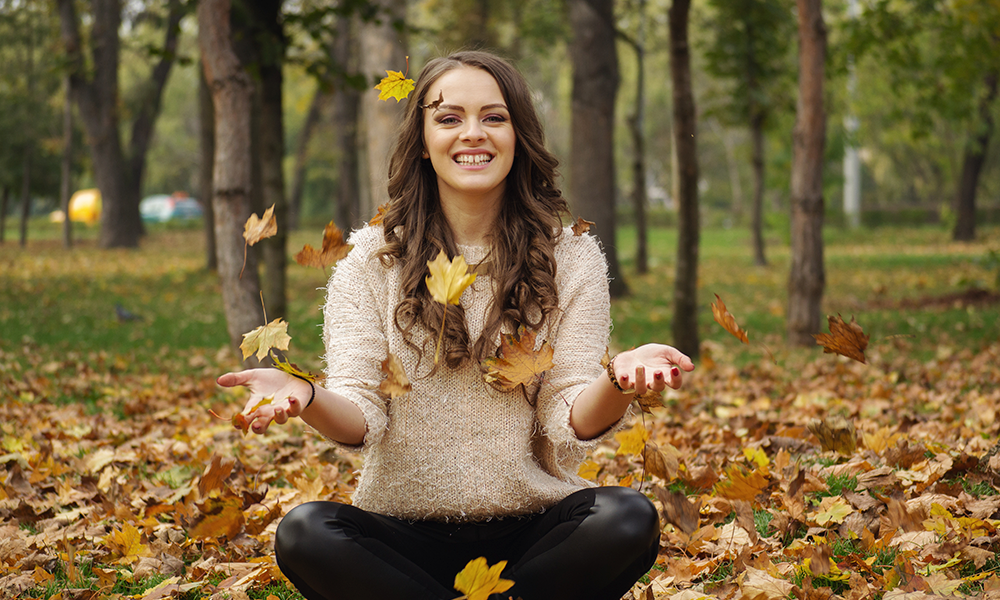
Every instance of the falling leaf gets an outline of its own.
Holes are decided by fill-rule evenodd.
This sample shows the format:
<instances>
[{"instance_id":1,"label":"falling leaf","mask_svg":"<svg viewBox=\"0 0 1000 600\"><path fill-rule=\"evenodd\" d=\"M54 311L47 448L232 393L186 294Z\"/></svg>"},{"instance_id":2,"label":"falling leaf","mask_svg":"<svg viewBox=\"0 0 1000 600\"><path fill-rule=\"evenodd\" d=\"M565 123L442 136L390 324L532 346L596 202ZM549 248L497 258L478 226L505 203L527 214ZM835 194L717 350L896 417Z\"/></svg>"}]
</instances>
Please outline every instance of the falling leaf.
<instances>
[{"instance_id":1,"label":"falling leaf","mask_svg":"<svg viewBox=\"0 0 1000 600\"><path fill-rule=\"evenodd\" d=\"M588 459L582 463L578 470L578 475L582 478L591 481L596 481L598 475L601 469L601 465L592 460Z\"/></svg>"},{"instance_id":2,"label":"falling leaf","mask_svg":"<svg viewBox=\"0 0 1000 600\"><path fill-rule=\"evenodd\" d=\"M652 414L652 409L662 407L663 405L663 396L662 392L656 391L651 389L643 394L634 396L634 400L639 406L642 411L648 414Z\"/></svg>"},{"instance_id":3,"label":"falling leaf","mask_svg":"<svg viewBox=\"0 0 1000 600\"><path fill-rule=\"evenodd\" d=\"M449 304L458 305L462 294L466 288L475 281L476 274L467 274L468 266L463 256L459 255L449 262L445 250L441 250L435 259L427 262L430 273L424 280L433 300L445 305Z\"/></svg>"},{"instance_id":4,"label":"falling leaf","mask_svg":"<svg viewBox=\"0 0 1000 600\"><path fill-rule=\"evenodd\" d=\"M215 454L200 480L198 486L199 493L204 497L211 491L222 486L223 483L230 474L236 461L235 457L225 457Z\"/></svg>"},{"instance_id":5,"label":"falling leaf","mask_svg":"<svg viewBox=\"0 0 1000 600\"><path fill-rule=\"evenodd\" d=\"M589 232L590 228L595 223L583 219L583 218L578 216L577 221L573 224L571 228L574 236L580 236L584 233Z\"/></svg>"},{"instance_id":6,"label":"falling leaf","mask_svg":"<svg viewBox=\"0 0 1000 600\"><path fill-rule=\"evenodd\" d=\"M714 294L718 302L711 304L712 313L715 321L727 331L745 344L749 344L747 332L739 327L735 320L735 318L728 310L718 294Z\"/></svg>"},{"instance_id":7,"label":"falling leaf","mask_svg":"<svg viewBox=\"0 0 1000 600\"><path fill-rule=\"evenodd\" d=\"M342 259L349 253L353 246L345 243L342 231L332 221L325 226L321 250L318 251L309 244L304 245L303 249L295 255L296 262L303 266L324 269Z\"/></svg>"},{"instance_id":8,"label":"falling leaf","mask_svg":"<svg viewBox=\"0 0 1000 600\"><path fill-rule=\"evenodd\" d=\"M245 224L243 236L247 244L252 246L261 240L274 236L277 232L277 226L276 219L274 215L274 204L264 212L262 217L259 217L255 214L251 214Z\"/></svg>"},{"instance_id":9,"label":"falling leaf","mask_svg":"<svg viewBox=\"0 0 1000 600\"><path fill-rule=\"evenodd\" d=\"M554 349L546 341L535 351L536 333L527 329L522 325L515 334L502 334L498 357L488 357L480 363L485 371L484 378L487 382L497 385L505 391L510 391L523 384L530 384L543 373L553 368Z\"/></svg>"},{"instance_id":10,"label":"falling leaf","mask_svg":"<svg viewBox=\"0 0 1000 600\"><path fill-rule=\"evenodd\" d=\"M620 444L618 449L616 455L630 454L635 455L641 455L649 438L649 433L641 422L637 421L630 429L616 433L614 437Z\"/></svg>"},{"instance_id":11,"label":"falling leaf","mask_svg":"<svg viewBox=\"0 0 1000 600\"><path fill-rule=\"evenodd\" d=\"M438 99L428 104L422 105L419 107L422 109L427 109L436 110L444 100L443 97L443 91L439 91L439 95Z\"/></svg>"},{"instance_id":12,"label":"falling leaf","mask_svg":"<svg viewBox=\"0 0 1000 600\"><path fill-rule=\"evenodd\" d=\"M273 352L270 352L269 355L273 363L274 367L292 376L315 384L324 377L301 369L294 363L281 360L281 358Z\"/></svg>"},{"instance_id":13,"label":"falling leaf","mask_svg":"<svg viewBox=\"0 0 1000 600\"><path fill-rule=\"evenodd\" d=\"M397 102L408 97L415 87L415 81L406 77L403 72L387 70L387 76L382 79L378 85L373 88L380 91L379 100L387 101L390 98L395 98Z\"/></svg>"},{"instance_id":14,"label":"falling leaf","mask_svg":"<svg viewBox=\"0 0 1000 600\"><path fill-rule=\"evenodd\" d=\"M679 454L673 446L669 444L664 444L668 452L661 451L659 447L653 442L648 442L643 452L644 462L646 468L650 474L658 477L668 482L673 480L676 476L679 468Z\"/></svg>"},{"instance_id":15,"label":"falling leaf","mask_svg":"<svg viewBox=\"0 0 1000 600\"><path fill-rule=\"evenodd\" d=\"M383 220L385 215L388 210L389 202L383 202L377 209L376 215L372 217L369 221L369 226L374 226L380 224Z\"/></svg>"},{"instance_id":16,"label":"falling leaf","mask_svg":"<svg viewBox=\"0 0 1000 600\"><path fill-rule=\"evenodd\" d=\"M279 318L266 325L259 327L250 332L243 335L244 339L240 346L244 360L255 353L257 359L261 360L266 357L272 348L287 350L291 338L287 333L288 323Z\"/></svg>"},{"instance_id":17,"label":"falling leaf","mask_svg":"<svg viewBox=\"0 0 1000 600\"><path fill-rule=\"evenodd\" d=\"M382 373L387 377L379 384L379 390L390 398L394 398L410 392L412 388L401 363L397 357L390 352L386 358L381 363L381 367Z\"/></svg>"},{"instance_id":18,"label":"falling leaf","mask_svg":"<svg viewBox=\"0 0 1000 600\"><path fill-rule=\"evenodd\" d=\"M273 401L273 397L266 397L257 402L249 411L243 412L239 412L229 419L233 427L240 429L245 436L249 432L250 422L246 417L261 407L269 404ZM226 419L210 409L209 413L216 418L224 420Z\"/></svg>"},{"instance_id":19,"label":"falling leaf","mask_svg":"<svg viewBox=\"0 0 1000 600\"><path fill-rule=\"evenodd\" d=\"M689 500L685 494L675 491L667 490L659 486L653 486L654 494L663 506L664 518L684 533L689 536L698 529L700 521L700 512L701 501L697 500L693 502Z\"/></svg>"},{"instance_id":20,"label":"falling leaf","mask_svg":"<svg viewBox=\"0 0 1000 600\"><path fill-rule=\"evenodd\" d=\"M142 557L150 554L149 547L141 542L141 532L131 523L125 522L120 529L116 527L103 540L105 545L120 557L117 564L130 564L137 561Z\"/></svg>"},{"instance_id":21,"label":"falling leaf","mask_svg":"<svg viewBox=\"0 0 1000 600\"><path fill-rule=\"evenodd\" d=\"M845 323L840 315L835 316L828 316L830 334L822 333L813 335L819 345L824 348L824 353L835 353L866 364L866 358L864 353L869 341L869 337L856 322L853 316L850 323Z\"/></svg>"},{"instance_id":22,"label":"falling leaf","mask_svg":"<svg viewBox=\"0 0 1000 600\"><path fill-rule=\"evenodd\" d=\"M504 592L514 585L513 581L499 578L508 561L501 561L490 567L485 557L479 557L469 562L463 570L457 574L455 578L454 589L463 593L466 600L487 600L491 594Z\"/></svg>"},{"instance_id":23,"label":"falling leaf","mask_svg":"<svg viewBox=\"0 0 1000 600\"><path fill-rule=\"evenodd\" d=\"M821 420L815 418L810 420L807 424L808 429L819 439L822 448L827 451L835 451L846 456L854 454L856 447L856 432L854 424L841 415L834 415Z\"/></svg>"}]
</instances>

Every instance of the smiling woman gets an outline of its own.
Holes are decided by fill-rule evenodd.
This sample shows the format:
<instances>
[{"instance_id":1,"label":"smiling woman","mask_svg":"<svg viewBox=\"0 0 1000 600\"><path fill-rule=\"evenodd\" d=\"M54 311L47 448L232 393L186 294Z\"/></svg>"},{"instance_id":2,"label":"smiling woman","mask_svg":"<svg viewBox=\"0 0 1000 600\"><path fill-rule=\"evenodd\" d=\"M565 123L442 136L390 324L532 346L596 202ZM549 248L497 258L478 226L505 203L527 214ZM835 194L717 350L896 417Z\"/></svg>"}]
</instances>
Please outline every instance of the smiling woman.
<instances>
[{"instance_id":1,"label":"smiling woman","mask_svg":"<svg viewBox=\"0 0 1000 600\"><path fill-rule=\"evenodd\" d=\"M595 488L577 474L584 455L624 422L634 393L681 386L681 370L693 370L691 360L672 347L648 343L602 364L611 324L605 260L596 239L561 226L568 206L557 185L556 160L544 147L544 136L524 78L506 61L483 52L463 52L429 62L417 79L390 162L388 188L390 200L381 222L352 234L353 250L339 263L329 283L324 318L327 381L316 387L269 368L222 375L219 384L251 388L245 412L256 434L298 415L335 443L364 453L364 466L351 504L308 502L287 513L276 532L275 550L278 566L307 598L452 599L457 575L468 564L486 565L514 584L501 597L611 600L620 598L652 565L660 548L657 512L646 496L624 487ZM443 304L435 299L426 274L436 264L468 262L476 274L470 285ZM527 354L545 347L546 360L524 378L504 384L488 371L495 358L516 344ZM411 387L394 394L384 391L382 364L392 362L404 373Z\"/></svg>"}]
</instances>

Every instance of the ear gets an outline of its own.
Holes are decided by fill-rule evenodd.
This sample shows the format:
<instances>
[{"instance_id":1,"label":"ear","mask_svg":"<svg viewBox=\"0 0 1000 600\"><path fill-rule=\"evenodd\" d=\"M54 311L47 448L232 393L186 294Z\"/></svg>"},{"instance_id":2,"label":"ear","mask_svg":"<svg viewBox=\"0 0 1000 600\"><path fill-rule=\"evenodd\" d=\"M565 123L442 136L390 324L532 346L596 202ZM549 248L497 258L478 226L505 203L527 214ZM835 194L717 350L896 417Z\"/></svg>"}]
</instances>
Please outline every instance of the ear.
<instances>
[{"instance_id":1,"label":"ear","mask_svg":"<svg viewBox=\"0 0 1000 600\"><path fill-rule=\"evenodd\" d=\"M425 148L422 152L421 156L425 159L429 158L429 153Z\"/></svg>"}]
</instances>

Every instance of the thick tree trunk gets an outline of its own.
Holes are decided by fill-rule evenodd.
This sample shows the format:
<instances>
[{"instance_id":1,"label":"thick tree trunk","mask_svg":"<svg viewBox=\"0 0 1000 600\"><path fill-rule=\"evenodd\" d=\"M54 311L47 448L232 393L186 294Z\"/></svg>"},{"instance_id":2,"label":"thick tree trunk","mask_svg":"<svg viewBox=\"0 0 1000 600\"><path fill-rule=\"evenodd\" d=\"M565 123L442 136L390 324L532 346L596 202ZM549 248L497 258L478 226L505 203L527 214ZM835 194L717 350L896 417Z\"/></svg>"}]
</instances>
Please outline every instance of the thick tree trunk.
<instances>
[{"instance_id":1,"label":"thick tree trunk","mask_svg":"<svg viewBox=\"0 0 1000 600\"><path fill-rule=\"evenodd\" d=\"M992 108L998 93L998 73L992 70L984 77L985 91L978 104L978 117L970 141L966 144L963 156L963 166L955 201L955 208L957 220L953 230L953 240L958 241L973 241L975 237L975 202L979 179L986 157L994 126Z\"/></svg>"},{"instance_id":2,"label":"thick tree trunk","mask_svg":"<svg viewBox=\"0 0 1000 600\"><path fill-rule=\"evenodd\" d=\"M595 233L602 241L609 267L611 296L619 297L628 293L617 255L615 221L615 174L613 137L616 94L619 84L613 0L575 0L568 3L571 29L574 33L569 48L573 74L572 95L570 175L570 202L578 215L595 223Z\"/></svg>"},{"instance_id":3,"label":"thick tree trunk","mask_svg":"<svg viewBox=\"0 0 1000 600\"><path fill-rule=\"evenodd\" d=\"M388 200L387 191L388 165L392 144L404 104L393 101L370 101L362 104L367 162L367 180L368 192L361 208L364 215L374 215L376 207ZM384 76L386 70L407 71L406 62L408 44L403 30L393 26L405 22L406 0L373 0L382 10L380 14L381 23L365 23L360 37L361 55L361 71L369 83L369 88Z\"/></svg>"},{"instance_id":4,"label":"thick tree trunk","mask_svg":"<svg viewBox=\"0 0 1000 600\"><path fill-rule=\"evenodd\" d=\"M765 246L763 232L763 202L765 182L764 119L760 114L756 114L751 118L750 129L752 144L752 166L754 181L752 208L752 233L754 260L755 265L766 266Z\"/></svg>"},{"instance_id":5,"label":"thick tree trunk","mask_svg":"<svg viewBox=\"0 0 1000 600\"><path fill-rule=\"evenodd\" d=\"M62 227L62 240L64 248L71 248L73 244L73 233L72 221L69 217L69 204L72 188L72 160L73 120L72 101L69 77L65 75L64 80L65 97L63 111L63 150L61 160L60 206L64 216Z\"/></svg>"},{"instance_id":6,"label":"thick tree trunk","mask_svg":"<svg viewBox=\"0 0 1000 600\"><path fill-rule=\"evenodd\" d=\"M230 341L234 348L238 348L244 334L264 323L259 297L260 289L256 261L253 253L247 253L245 270L240 278L244 254L243 228L250 214L251 158L250 121L253 84L233 50L230 40L230 0L202 0L198 6L199 40L205 75L212 93L216 125L212 204L214 212L218 267Z\"/></svg>"},{"instance_id":7,"label":"thick tree trunk","mask_svg":"<svg viewBox=\"0 0 1000 600\"><path fill-rule=\"evenodd\" d=\"M338 194L336 214L336 221L343 230L348 231L361 223L361 214L360 164L358 158L358 124L360 116L361 92L341 77L337 84L337 90L333 100L333 113L332 118L336 133L335 145L338 151ZM343 17L338 22L335 42L332 51L334 60L351 72L356 71L357 41L354 19Z\"/></svg>"},{"instance_id":8,"label":"thick tree trunk","mask_svg":"<svg viewBox=\"0 0 1000 600\"><path fill-rule=\"evenodd\" d=\"M215 122L212 95L203 69L199 71L199 135L200 145L199 184L199 199L204 211L206 270L211 271L217 271L218 266L214 225L213 194L213 168L215 148Z\"/></svg>"},{"instance_id":9,"label":"thick tree trunk","mask_svg":"<svg viewBox=\"0 0 1000 600\"><path fill-rule=\"evenodd\" d=\"M690 0L673 0L668 13L670 65L673 107L673 139L678 164L673 189L678 208L678 245L674 294L674 311L672 327L675 347L695 358L699 353L699 342L697 312L697 288L700 229L698 186L699 171L696 136L697 120L692 88L690 46L688 37Z\"/></svg>"},{"instance_id":10,"label":"thick tree trunk","mask_svg":"<svg viewBox=\"0 0 1000 600\"><path fill-rule=\"evenodd\" d=\"M796 345L815 345L813 334L821 329L821 302L825 284L822 230L824 215L824 204L822 180L826 125L823 94L826 50L826 30L822 15L822 0L797 0L799 39L799 91L796 120L793 132L793 160L791 178L791 262L787 327L788 343Z\"/></svg>"}]
</instances>

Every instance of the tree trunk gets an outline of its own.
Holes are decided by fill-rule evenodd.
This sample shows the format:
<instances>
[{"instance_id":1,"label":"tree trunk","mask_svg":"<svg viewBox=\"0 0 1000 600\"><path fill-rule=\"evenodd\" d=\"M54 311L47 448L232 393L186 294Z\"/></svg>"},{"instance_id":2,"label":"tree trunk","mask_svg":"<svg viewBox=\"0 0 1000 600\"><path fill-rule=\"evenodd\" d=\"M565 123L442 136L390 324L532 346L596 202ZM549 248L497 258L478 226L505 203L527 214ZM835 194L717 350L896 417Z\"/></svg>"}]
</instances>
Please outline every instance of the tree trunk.
<instances>
[{"instance_id":1,"label":"tree trunk","mask_svg":"<svg viewBox=\"0 0 1000 600\"><path fill-rule=\"evenodd\" d=\"M320 82L315 92L300 133L296 149L292 185L288 205L288 224L290 230L298 229L300 220L302 198L305 186L309 145L315 130L322 119L323 107L329 102L331 95L328 91L324 89L324 84Z\"/></svg>"},{"instance_id":2,"label":"tree trunk","mask_svg":"<svg viewBox=\"0 0 1000 600\"><path fill-rule=\"evenodd\" d=\"M333 118L336 134L335 145L338 151L338 194L336 214L336 221L343 230L347 231L358 225L361 220L361 199L359 175L360 165L358 159L358 124L360 113L361 93L341 76L333 101ZM332 50L334 59L337 63L352 71L355 67L353 58L357 55L357 41L352 18L342 17L338 22L335 43Z\"/></svg>"},{"instance_id":3,"label":"tree trunk","mask_svg":"<svg viewBox=\"0 0 1000 600\"><path fill-rule=\"evenodd\" d=\"M365 135L368 193L361 208L364 215L374 215L376 208L388 199L387 192L388 166L392 145L403 105L393 101L373 101L363 103L362 107ZM379 4L381 24L367 23L363 25L361 37L361 71L372 87L385 75L386 70L406 71L407 41L402 29L394 28L394 21L399 25L405 21L406 0L372 0L372 4Z\"/></svg>"},{"instance_id":4,"label":"tree trunk","mask_svg":"<svg viewBox=\"0 0 1000 600\"><path fill-rule=\"evenodd\" d=\"M233 49L230 40L230 0L203 0L198 4L199 42L206 79L212 92L216 129L213 180L213 201L218 267L230 341L234 348L238 348L244 334L263 324L259 295L260 291L256 260L253 253L247 253L245 270L240 278L244 254L243 228L250 214L251 158L250 122L253 85Z\"/></svg>"},{"instance_id":5,"label":"tree trunk","mask_svg":"<svg viewBox=\"0 0 1000 600\"><path fill-rule=\"evenodd\" d=\"M700 226L698 187L699 170L696 139L697 127L696 112L692 90L690 46L688 36L690 0L673 0L668 14L670 67L673 107L673 139L678 164L673 189L678 208L678 245L674 294L674 311L672 327L675 346L693 358L699 354L699 343L697 312L697 287Z\"/></svg>"},{"instance_id":6,"label":"tree trunk","mask_svg":"<svg viewBox=\"0 0 1000 600\"><path fill-rule=\"evenodd\" d=\"M639 23L635 41L633 45L636 53L637 69L635 110L628 123L633 141L632 177L633 181L632 197L636 237L636 251L635 260L637 273L644 274L648 272L648 229L646 221L647 196L646 182L645 139L645 36L646 0L640 0L638 8L639 12Z\"/></svg>"},{"instance_id":7,"label":"tree trunk","mask_svg":"<svg viewBox=\"0 0 1000 600\"><path fill-rule=\"evenodd\" d=\"M263 285L265 303L269 314L275 318L287 316L286 272L287 260L288 209L286 200L283 162L284 156L284 136L282 95L283 81L282 70L285 53L285 43L281 20L281 0L249 2L253 14L254 28L259 33L257 54L260 79L257 91L260 118L259 123L258 154L260 163L261 191L264 208L274 205L274 213L277 225L277 234L261 242L265 274Z\"/></svg>"},{"instance_id":8,"label":"tree trunk","mask_svg":"<svg viewBox=\"0 0 1000 600\"><path fill-rule=\"evenodd\" d=\"M763 232L763 202L765 183L764 117L758 112L751 117L750 129L752 144L752 166L754 181L752 208L752 233L754 260L756 266L766 266L765 246Z\"/></svg>"},{"instance_id":9,"label":"tree trunk","mask_svg":"<svg viewBox=\"0 0 1000 600\"><path fill-rule=\"evenodd\" d=\"M980 99L978 110L978 118L969 142L965 145L961 177L956 195L955 206L957 219L953 232L953 240L958 241L973 241L975 237L975 201L979 178L985 161L994 125L992 107L998 93L998 73L992 70L984 77L985 93Z\"/></svg>"},{"instance_id":10,"label":"tree trunk","mask_svg":"<svg viewBox=\"0 0 1000 600\"><path fill-rule=\"evenodd\" d=\"M825 285L822 230L824 214L822 178L826 123L823 93L825 71L826 29L823 21L821 0L797 0L799 37L799 91L796 120L793 132L793 158L791 178L791 262L787 327L788 343L798 345L815 345L813 334L821 329L821 301Z\"/></svg>"},{"instance_id":11,"label":"tree trunk","mask_svg":"<svg viewBox=\"0 0 1000 600\"><path fill-rule=\"evenodd\" d=\"M64 216L62 227L62 236L63 246L68 249L73 246L72 223L69 214L69 202L71 198L72 184L72 166L73 116L69 77L65 75L64 80L65 97L63 111L63 150L61 160L60 206Z\"/></svg>"},{"instance_id":12,"label":"tree trunk","mask_svg":"<svg viewBox=\"0 0 1000 600\"><path fill-rule=\"evenodd\" d=\"M8 185L4 184L0 190L0 243L4 242L5 235L6 221L8 210L9 193L10 189Z\"/></svg>"},{"instance_id":13,"label":"tree trunk","mask_svg":"<svg viewBox=\"0 0 1000 600\"><path fill-rule=\"evenodd\" d=\"M615 221L615 174L613 137L616 94L618 89L619 79L613 0L574 0L569 3L569 18L573 34L569 47L573 73L572 96L570 174L570 201L578 215L595 222L595 232L602 241L609 267L611 297L621 297L628 293L617 256Z\"/></svg>"},{"instance_id":14,"label":"tree trunk","mask_svg":"<svg viewBox=\"0 0 1000 600\"><path fill-rule=\"evenodd\" d=\"M200 151L199 178L199 201L202 206L204 214L206 265L206 270L213 272L218 270L214 224L213 195L213 165L215 149L215 124L212 94L210 90L203 70L199 70L199 129Z\"/></svg>"}]
</instances>

